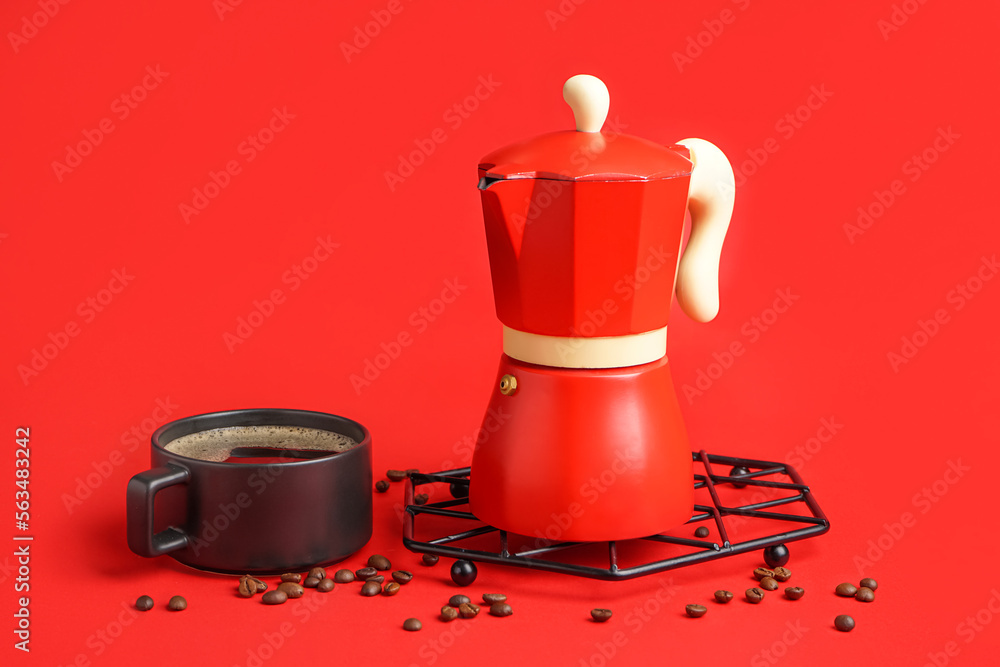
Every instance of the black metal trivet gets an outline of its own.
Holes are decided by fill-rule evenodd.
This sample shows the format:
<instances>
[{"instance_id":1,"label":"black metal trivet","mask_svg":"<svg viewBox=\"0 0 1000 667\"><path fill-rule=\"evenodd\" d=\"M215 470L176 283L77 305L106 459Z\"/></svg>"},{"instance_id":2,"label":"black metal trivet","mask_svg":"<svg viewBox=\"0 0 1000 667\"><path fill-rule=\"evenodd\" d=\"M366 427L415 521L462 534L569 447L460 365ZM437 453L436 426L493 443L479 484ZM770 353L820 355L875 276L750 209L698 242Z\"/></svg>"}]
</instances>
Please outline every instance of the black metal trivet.
<instances>
[{"instance_id":1,"label":"black metal trivet","mask_svg":"<svg viewBox=\"0 0 1000 667\"><path fill-rule=\"evenodd\" d=\"M829 528L829 521L795 469L788 464L714 455L702 451L691 454L695 464L694 489L707 489L712 505L695 504L693 515L687 525L713 520L719 542L664 533L634 540L599 542L576 542L552 541L544 536L522 537L481 523L468 509L469 468L431 473L412 473L405 489L404 545L412 551L468 560L517 566L606 580L624 580L764 548L768 560L780 565L788 559L784 544L825 533ZM439 517L472 526L464 530L424 541L415 539L417 516ZM768 526L768 521L797 523L800 527L734 541L731 536ZM417 489L426 485L445 485L425 488L437 497L442 490L450 499L419 505L413 503ZM748 495L751 488L758 488L759 501L726 505L719 493ZM639 551L640 562L626 566L618 564L623 550ZM801 510L802 514L765 511L778 506ZM727 474L716 474L712 464L732 468ZM648 547L651 543L656 545L657 559L651 561ZM703 465L704 473L699 473L698 464Z\"/></svg>"}]
</instances>

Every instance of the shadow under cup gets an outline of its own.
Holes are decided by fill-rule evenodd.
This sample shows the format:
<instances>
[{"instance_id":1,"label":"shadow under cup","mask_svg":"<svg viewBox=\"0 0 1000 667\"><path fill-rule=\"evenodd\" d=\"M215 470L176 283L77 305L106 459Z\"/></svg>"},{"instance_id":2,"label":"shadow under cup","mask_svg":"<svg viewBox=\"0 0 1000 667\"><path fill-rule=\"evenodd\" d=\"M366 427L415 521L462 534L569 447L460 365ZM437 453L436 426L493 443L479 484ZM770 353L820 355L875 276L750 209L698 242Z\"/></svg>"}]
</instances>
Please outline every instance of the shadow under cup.
<instances>
[{"instance_id":1,"label":"shadow under cup","mask_svg":"<svg viewBox=\"0 0 1000 667\"><path fill-rule=\"evenodd\" d=\"M366 428L353 420L325 413L282 409L253 409L204 414L174 421L159 428L151 437L151 469L133 476L127 488L127 528L129 548L141 556L150 557L168 554L185 565L214 572L240 574L273 574L302 570L339 561L360 549L372 535L372 493L371 438ZM342 452L323 452L266 447L236 447L225 461L211 461L182 455L165 449L175 439L195 433L238 426L264 427L270 426L325 430L346 436L358 443Z\"/></svg>"}]
</instances>

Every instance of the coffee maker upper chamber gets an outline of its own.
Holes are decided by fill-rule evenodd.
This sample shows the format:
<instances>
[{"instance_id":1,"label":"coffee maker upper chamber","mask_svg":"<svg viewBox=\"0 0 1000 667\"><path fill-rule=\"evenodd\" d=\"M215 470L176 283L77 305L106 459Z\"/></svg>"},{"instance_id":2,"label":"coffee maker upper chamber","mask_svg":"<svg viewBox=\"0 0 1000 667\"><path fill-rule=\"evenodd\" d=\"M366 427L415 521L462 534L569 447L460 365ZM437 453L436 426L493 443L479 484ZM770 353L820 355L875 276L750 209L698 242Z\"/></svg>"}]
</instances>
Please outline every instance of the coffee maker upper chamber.
<instances>
[{"instance_id":1,"label":"coffee maker upper chamber","mask_svg":"<svg viewBox=\"0 0 1000 667\"><path fill-rule=\"evenodd\" d=\"M722 152L706 140L687 139L668 147L633 136L601 131L610 104L607 88L595 77L580 74L567 80L562 93L575 114L576 129L550 133L491 152L479 164L479 181L497 316L503 326L503 352L486 415L506 417L475 450L470 475L470 509L480 520L507 531L550 540L590 541L626 539L661 533L690 519L693 503L691 452L666 358L667 325L674 293L687 316L706 323L718 313L718 261L732 211L735 186L732 169ZM691 235L682 254L681 242L686 212L691 216Z\"/></svg>"}]
</instances>

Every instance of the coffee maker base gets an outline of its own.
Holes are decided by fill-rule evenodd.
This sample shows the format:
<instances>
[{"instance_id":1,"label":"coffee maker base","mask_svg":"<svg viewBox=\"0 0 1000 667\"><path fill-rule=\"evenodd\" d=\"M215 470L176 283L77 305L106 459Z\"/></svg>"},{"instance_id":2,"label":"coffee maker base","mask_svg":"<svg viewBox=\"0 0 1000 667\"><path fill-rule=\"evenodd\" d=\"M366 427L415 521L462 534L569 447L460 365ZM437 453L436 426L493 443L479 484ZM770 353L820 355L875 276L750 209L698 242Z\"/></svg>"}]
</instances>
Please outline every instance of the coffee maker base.
<instances>
[{"instance_id":1,"label":"coffee maker base","mask_svg":"<svg viewBox=\"0 0 1000 667\"><path fill-rule=\"evenodd\" d=\"M783 463L708 454L703 450L692 454L695 469L693 490L709 497L710 504L696 504L687 528L631 540L580 542L513 534L482 522L468 508L469 468L431 473L412 473L406 485L403 543L411 551L465 560L507 565L611 581L631 579L761 549L766 563L788 560L788 551L784 544L824 534L831 525L809 488L793 467ZM711 535L705 539L684 536L691 524L708 527ZM413 502L417 488L436 501L418 505ZM638 562L629 562L625 552L641 553ZM419 530L416 519L422 516Z\"/></svg>"}]
</instances>

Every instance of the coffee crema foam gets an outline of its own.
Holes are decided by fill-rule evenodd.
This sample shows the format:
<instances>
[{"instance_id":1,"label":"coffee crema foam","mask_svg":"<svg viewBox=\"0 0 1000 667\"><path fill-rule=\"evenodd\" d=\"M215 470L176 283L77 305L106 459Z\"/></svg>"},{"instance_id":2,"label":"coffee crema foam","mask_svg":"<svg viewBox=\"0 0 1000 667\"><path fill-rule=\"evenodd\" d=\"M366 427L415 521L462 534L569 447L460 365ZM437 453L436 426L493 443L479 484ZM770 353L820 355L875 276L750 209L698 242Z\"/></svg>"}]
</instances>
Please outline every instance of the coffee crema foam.
<instances>
[{"instance_id":1,"label":"coffee crema foam","mask_svg":"<svg viewBox=\"0 0 1000 667\"><path fill-rule=\"evenodd\" d=\"M178 437L165 445L164 450L186 457L213 462L223 462L230 458L233 450L241 448L261 448L291 450L325 451L332 453L342 453L356 446L358 442L348 436L335 432L304 427L281 425L261 425L257 426L231 426L201 431Z\"/></svg>"}]
</instances>

